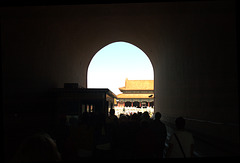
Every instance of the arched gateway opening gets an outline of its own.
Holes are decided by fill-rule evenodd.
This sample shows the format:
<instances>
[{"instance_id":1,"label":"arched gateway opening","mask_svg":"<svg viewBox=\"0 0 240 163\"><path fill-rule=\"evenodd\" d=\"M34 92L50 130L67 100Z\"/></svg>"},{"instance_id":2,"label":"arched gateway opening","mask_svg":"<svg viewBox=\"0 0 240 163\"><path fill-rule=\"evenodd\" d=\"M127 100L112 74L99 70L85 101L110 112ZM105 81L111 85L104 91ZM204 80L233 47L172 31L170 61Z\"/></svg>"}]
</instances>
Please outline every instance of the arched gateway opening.
<instances>
[{"instance_id":1,"label":"arched gateway opening","mask_svg":"<svg viewBox=\"0 0 240 163\"><path fill-rule=\"evenodd\" d=\"M117 98L115 99L114 106L115 111L116 115L125 114L132 114L134 113L148 111L151 116L154 111L154 72L152 64L148 57L141 49L134 45L126 42L119 41L119 42L110 43L101 49L95 54L90 63L88 68L87 75L87 88L107 88L115 94Z\"/></svg>"}]
</instances>

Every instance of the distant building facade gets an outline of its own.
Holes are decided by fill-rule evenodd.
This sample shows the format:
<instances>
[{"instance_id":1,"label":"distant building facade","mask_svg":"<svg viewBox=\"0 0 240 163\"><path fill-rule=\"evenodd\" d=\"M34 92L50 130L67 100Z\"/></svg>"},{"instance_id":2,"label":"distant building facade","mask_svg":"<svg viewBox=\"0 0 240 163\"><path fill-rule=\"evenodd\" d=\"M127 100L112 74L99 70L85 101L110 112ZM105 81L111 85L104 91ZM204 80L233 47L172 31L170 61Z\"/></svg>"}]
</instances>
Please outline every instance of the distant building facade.
<instances>
[{"instance_id":1,"label":"distant building facade","mask_svg":"<svg viewBox=\"0 0 240 163\"><path fill-rule=\"evenodd\" d=\"M126 79L125 82L125 86L118 89L123 93L118 95L117 96L117 108L133 107L136 108L154 108L154 80L130 80Z\"/></svg>"}]
</instances>

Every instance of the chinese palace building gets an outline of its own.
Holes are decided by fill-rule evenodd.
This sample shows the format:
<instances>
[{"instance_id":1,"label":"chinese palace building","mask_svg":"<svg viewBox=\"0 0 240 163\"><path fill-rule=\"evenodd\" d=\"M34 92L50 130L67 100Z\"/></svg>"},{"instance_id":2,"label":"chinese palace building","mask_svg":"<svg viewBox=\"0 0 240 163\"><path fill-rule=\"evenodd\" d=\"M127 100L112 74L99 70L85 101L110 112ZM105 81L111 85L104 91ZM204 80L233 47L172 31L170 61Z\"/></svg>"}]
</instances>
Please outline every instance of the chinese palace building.
<instances>
[{"instance_id":1,"label":"chinese palace building","mask_svg":"<svg viewBox=\"0 0 240 163\"><path fill-rule=\"evenodd\" d=\"M116 114L118 114L123 113L128 114L136 112L141 112L148 111L149 113L153 112L154 106L154 80L130 80L126 79L125 82L125 86L118 89L123 93L118 95L117 96L117 106L115 106Z\"/></svg>"}]
</instances>

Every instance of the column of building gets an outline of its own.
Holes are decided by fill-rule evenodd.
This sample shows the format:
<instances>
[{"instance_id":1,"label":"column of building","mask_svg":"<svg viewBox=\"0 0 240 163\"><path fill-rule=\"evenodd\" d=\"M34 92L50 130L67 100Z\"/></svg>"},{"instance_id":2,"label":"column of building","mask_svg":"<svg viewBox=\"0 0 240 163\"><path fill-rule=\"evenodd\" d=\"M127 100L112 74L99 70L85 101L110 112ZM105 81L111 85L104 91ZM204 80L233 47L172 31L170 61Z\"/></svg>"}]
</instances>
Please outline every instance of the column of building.
<instances>
[{"instance_id":1,"label":"column of building","mask_svg":"<svg viewBox=\"0 0 240 163\"><path fill-rule=\"evenodd\" d=\"M125 107L126 106L126 102L118 102L118 107ZM132 104L128 105L132 107L133 107L134 102L132 101L133 102L130 101L126 101ZM149 107L151 106L151 102L146 102L146 106ZM139 103L139 107L142 107L142 101L139 101L141 102L137 102Z\"/></svg>"}]
</instances>

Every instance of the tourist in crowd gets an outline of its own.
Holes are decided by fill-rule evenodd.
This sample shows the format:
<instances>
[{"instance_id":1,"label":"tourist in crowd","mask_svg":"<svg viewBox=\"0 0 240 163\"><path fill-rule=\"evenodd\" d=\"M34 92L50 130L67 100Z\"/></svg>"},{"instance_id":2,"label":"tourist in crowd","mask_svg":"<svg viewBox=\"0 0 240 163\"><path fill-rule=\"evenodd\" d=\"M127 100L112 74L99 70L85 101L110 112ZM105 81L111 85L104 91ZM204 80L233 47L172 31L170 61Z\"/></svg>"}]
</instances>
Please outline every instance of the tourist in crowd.
<instances>
[{"instance_id":1,"label":"tourist in crowd","mask_svg":"<svg viewBox=\"0 0 240 163\"><path fill-rule=\"evenodd\" d=\"M66 150L65 148L64 158L65 158L68 160L75 161L81 159L87 159L92 157L94 149L94 128L91 124L89 120L89 113L85 112L79 117L79 123L76 125L72 125L71 129L70 127L70 132L68 138L66 139L65 146Z\"/></svg>"},{"instance_id":2,"label":"tourist in crowd","mask_svg":"<svg viewBox=\"0 0 240 163\"><path fill-rule=\"evenodd\" d=\"M173 135L171 137L169 143L169 147L167 151L166 157L176 158L187 157L193 157L194 141L193 137L191 133L185 130L185 119L182 117L178 117L175 121L176 129L177 129Z\"/></svg>"},{"instance_id":3,"label":"tourist in crowd","mask_svg":"<svg viewBox=\"0 0 240 163\"><path fill-rule=\"evenodd\" d=\"M106 119L106 132L109 138L111 145L112 148L114 149L116 145L116 140L117 132L119 124L118 118L115 114L115 110L114 109L110 109L110 114Z\"/></svg>"},{"instance_id":4,"label":"tourist in crowd","mask_svg":"<svg viewBox=\"0 0 240 163\"><path fill-rule=\"evenodd\" d=\"M108 118L105 114L97 113L99 114L85 112L79 116L78 123L74 122L69 125L67 130L60 132L59 129L65 129L66 119L61 119L62 125L54 133L54 138L58 138L56 144L48 134L38 134L26 140L21 146L14 160L20 162L31 162L38 161L36 162L51 161L74 161L90 159L109 159L154 158L162 158L162 150L163 152L166 136L166 129L164 124L160 120L161 114L156 112L154 121L151 119L148 112L144 112L143 114L135 113L128 116L122 114L118 120L114 113L114 109L111 109ZM61 154L57 150L58 143L61 147Z\"/></svg>"},{"instance_id":5,"label":"tourist in crowd","mask_svg":"<svg viewBox=\"0 0 240 163\"><path fill-rule=\"evenodd\" d=\"M167 132L165 124L160 120L161 118L161 114L160 112L156 112L155 115L155 119L154 119L152 124L151 126L153 131L157 138L156 141L156 148L155 152L156 157L161 158L163 157L163 152L165 147L165 143L167 135Z\"/></svg>"},{"instance_id":6,"label":"tourist in crowd","mask_svg":"<svg viewBox=\"0 0 240 163\"><path fill-rule=\"evenodd\" d=\"M52 138L47 134L45 133L40 133L42 134L37 134L29 137L21 144L17 152L15 158L14 156L13 162L52 162L61 161L61 156L59 152L58 151L56 144Z\"/></svg>"},{"instance_id":7,"label":"tourist in crowd","mask_svg":"<svg viewBox=\"0 0 240 163\"><path fill-rule=\"evenodd\" d=\"M134 148L135 153L135 157L138 158L155 158L155 154L156 144L157 138L151 127L152 124L150 120L149 116L147 112L144 112L142 118L141 122L140 123L140 127L136 134L135 145L135 150Z\"/></svg>"}]
</instances>

